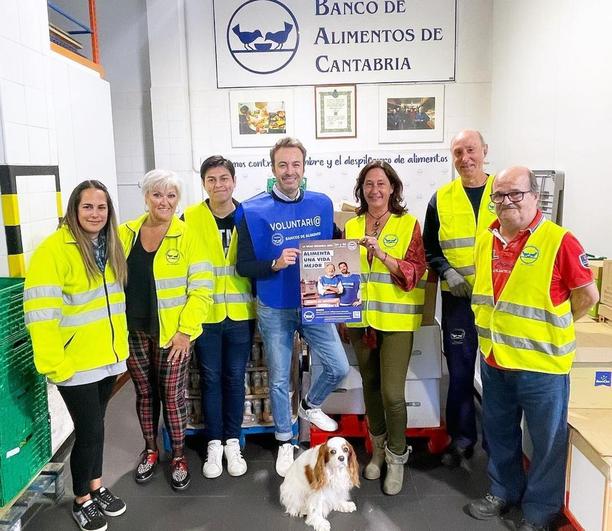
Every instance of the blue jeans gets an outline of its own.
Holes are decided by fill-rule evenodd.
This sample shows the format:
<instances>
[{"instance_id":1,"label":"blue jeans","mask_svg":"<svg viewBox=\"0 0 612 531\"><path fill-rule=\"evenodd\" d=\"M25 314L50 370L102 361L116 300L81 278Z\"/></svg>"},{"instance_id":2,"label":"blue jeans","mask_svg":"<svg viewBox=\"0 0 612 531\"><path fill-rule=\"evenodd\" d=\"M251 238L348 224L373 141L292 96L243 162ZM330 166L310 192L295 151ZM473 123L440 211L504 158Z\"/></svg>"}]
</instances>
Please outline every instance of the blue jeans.
<instances>
[{"instance_id":1,"label":"blue jeans","mask_svg":"<svg viewBox=\"0 0 612 531\"><path fill-rule=\"evenodd\" d=\"M446 409L446 420L448 432L452 439L452 445L461 448L472 448L478 440L474 399L474 375L476 358L478 350L478 341L470 299L453 296L450 292L442 291L442 329L444 354L446 359L449 372L449 384Z\"/></svg>"},{"instance_id":2,"label":"blue jeans","mask_svg":"<svg viewBox=\"0 0 612 531\"><path fill-rule=\"evenodd\" d=\"M483 390L483 427L489 450L488 474L492 483L490 492L512 504L520 502L525 520L539 526L545 526L559 512L563 502L568 433L567 416L569 393L569 376L518 370L514 371L497 369L490 366L482 358L481 367ZM533 454L528 472L524 472L522 456L522 431L520 425L523 412L533 444Z\"/></svg>"},{"instance_id":3,"label":"blue jeans","mask_svg":"<svg viewBox=\"0 0 612 531\"><path fill-rule=\"evenodd\" d=\"M275 438L280 441L287 441L292 438L291 407L289 393L294 331L298 331L311 347L312 354L323 367L322 374L311 385L306 400L309 406L319 407L325 399L339 384L349 371L349 367L345 352L335 326L331 324L301 325L300 309L275 309L265 305L258 300L257 311L259 328L263 340L269 372L270 397L275 426Z\"/></svg>"},{"instance_id":4,"label":"blue jeans","mask_svg":"<svg viewBox=\"0 0 612 531\"><path fill-rule=\"evenodd\" d=\"M240 437L245 397L245 370L251 351L254 328L254 320L234 321L226 317L221 323L203 324L203 333L196 339L195 348L199 363L202 399L202 412L209 440L223 440Z\"/></svg>"}]
</instances>

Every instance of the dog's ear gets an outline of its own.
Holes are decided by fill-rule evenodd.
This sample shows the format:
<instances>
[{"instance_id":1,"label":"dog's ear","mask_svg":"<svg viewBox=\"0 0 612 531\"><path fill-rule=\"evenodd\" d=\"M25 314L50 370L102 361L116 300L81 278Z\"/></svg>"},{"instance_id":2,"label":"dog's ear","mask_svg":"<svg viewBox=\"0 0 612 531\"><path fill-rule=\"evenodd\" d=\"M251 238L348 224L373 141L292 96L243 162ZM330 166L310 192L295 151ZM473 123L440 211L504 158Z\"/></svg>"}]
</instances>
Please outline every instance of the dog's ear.
<instances>
[{"instance_id":1,"label":"dog's ear","mask_svg":"<svg viewBox=\"0 0 612 531\"><path fill-rule=\"evenodd\" d=\"M349 475L351 480L352 486L356 487L360 487L359 466L353 446L347 442L349 450L349 455L348 459L349 467Z\"/></svg>"},{"instance_id":2,"label":"dog's ear","mask_svg":"<svg viewBox=\"0 0 612 531\"><path fill-rule=\"evenodd\" d=\"M318 446L317 459L313 470L308 464L306 470L306 475L311 488L314 490L318 490L322 488L326 485L327 481L325 470L326 465L329 460L329 450L326 443Z\"/></svg>"}]
</instances>

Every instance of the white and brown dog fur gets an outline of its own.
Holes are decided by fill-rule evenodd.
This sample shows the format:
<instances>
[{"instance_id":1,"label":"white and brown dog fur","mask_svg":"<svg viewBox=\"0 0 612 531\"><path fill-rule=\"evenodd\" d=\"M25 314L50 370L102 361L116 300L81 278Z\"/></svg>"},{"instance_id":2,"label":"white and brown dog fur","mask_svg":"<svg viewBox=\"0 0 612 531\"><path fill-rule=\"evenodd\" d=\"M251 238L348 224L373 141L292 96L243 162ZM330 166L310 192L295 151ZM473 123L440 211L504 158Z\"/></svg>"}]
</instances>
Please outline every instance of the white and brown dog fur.
<instances>
[{"instance_id":1,"label":"white and brown dog fur","mask_svg":"<svg viewBox=\"0 0 612 531\"><path fill-rule=\"evenodd\" d=\"M350 489L359 486L359 468L353 447L343 437L333 437L324 444L319 445L304 452L296 459L288 471L280 488L280 500L289 515L298 517L305 516L307 525L311 526L317 531L330 531L330 524L326 517L331 511L352 512L356 510L356 505L350 499Z\"/></svg>"}]
</instances>

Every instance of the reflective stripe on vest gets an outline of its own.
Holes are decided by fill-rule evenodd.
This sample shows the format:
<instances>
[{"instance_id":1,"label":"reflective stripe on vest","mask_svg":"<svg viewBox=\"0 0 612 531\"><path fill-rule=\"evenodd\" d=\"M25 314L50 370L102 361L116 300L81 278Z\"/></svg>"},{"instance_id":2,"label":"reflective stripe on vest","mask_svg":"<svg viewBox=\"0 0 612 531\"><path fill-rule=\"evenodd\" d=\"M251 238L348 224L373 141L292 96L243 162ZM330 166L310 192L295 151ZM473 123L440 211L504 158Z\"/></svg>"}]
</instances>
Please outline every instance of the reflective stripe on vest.
<instances>
[{"instance_id":1,"label":"reflective stripe on vest","mask_svg":"<svg viewBox=\"0 0 612 531\"><path fill-rule=\"evenodd\" d=\"M24 285L23 307L25 322L31 337L34 362L38 371L54 382L61 382L71 377L75 372L86 371L125 360L128 355L128 338L125 310L125 297L122 285L117 281L111 266L107 263L102 274L89 276L79 247L70 229L65 224L39 244L31 257Z\"/></svg>"},{"instance_id":2,"label":"reflective stripe on vest","mask_svg":"<svg viewBox=\"0 0 612 531\"><path fill-rule=\"evenodd\" d=\"M28 288L24 289L24 293L23 298L24 302L34 299L41 298L58 298L62 297L62 291L60 287L56 286L38 286L36 287Z\"/></svg>"},{"instance_id":3,"label":"reflective stripe on vest","mask_svg":"<svg viewBox=\"0 0 612 531\"><path fill-rule=\"evenodd\" d=\"M213 267L214 282L211 288L213 292L213 306L204 323L210 324L220 322L227 317L235 321L251 319L255 318L255 302L251 292L251 284L249 279L237 275L235 265L237 257L237 237L235 228L232 232L229 249L226 257L223 247L217 224L207 204L201 203L187 207L184 215L185 221L204 241L208 255Z\"/></svg>"},{"instance_id":4,"label":"reflective stripe on vest","mask_svg":"<svg viewBox=\"0 0 612 531\"><path fill-rule=\"evenodd\" d=\"M436 197L437 209L440 225L438 236L441 249L450 266L467 279L471 286L474 282L474 247L477 236L487 229L496 218L494 205L490 200L491 189L494 176L488 176L480 203L477 224L473 207L466 193L460 178L456 179L440 188L437 192ZM441 288L444 292L449 290L447 282L441 278Z\"/></svg>"},{"instance_id":5,"label":"reflective stripe on vest","mask_svg":"<svg viewBox=\"0 0 612 531\"><path fill-rule=\"evenodd\" d=\"M68 327L79 326L91 323L108 318L109 310L111 315L115 315L125 313L125 304L124 302L109 304L108 308L105 306L101 308L72 315L66 315L61 318L60 325Z\"/></svg>"},{"instance_id":6,"label":"reflective stripe on vest","mask_svg":"<svg viewBox=\"0 0 612 531\"><path fill-rule=\"evenodd\" d=\"M575 336L571 306L568 300L555 307L550 297L551 276L557 254L566 230L549 221L544 221L532 232L524 246L530 250L521 253L496 304L494 305L491 257L494 236L488 231L479 237L476 246L477 271L472 302L481 351L487 357L493 352L496 363L505 368L528 370L545 373L564 374L569 372L575 351Z\"/></svg>"},{"instance_id":7,"label":"reflective stripe on vest","mask_svg":"<svg viewBox=\"0 0 612 531\"><path fill-rule=\"evenodd\" d=\"M367 259L367 250L360 245L361 285L361 296L363 307L362 322L347 325L359 327L370 326L381 331L410 331L418 329L421 323L425 294L424 290L426 274L412 291L406 292L393 283L392 277L388 269L378 258L373 257L371 267ZM381 249L392 257L403 259L411 241L417 219L408 213L401 216L391 215L378 238ZM365 233L365 216L361 215L348 221L345 228L346 237L350 239L361 239Z\"/></svg>"}]
</instances>

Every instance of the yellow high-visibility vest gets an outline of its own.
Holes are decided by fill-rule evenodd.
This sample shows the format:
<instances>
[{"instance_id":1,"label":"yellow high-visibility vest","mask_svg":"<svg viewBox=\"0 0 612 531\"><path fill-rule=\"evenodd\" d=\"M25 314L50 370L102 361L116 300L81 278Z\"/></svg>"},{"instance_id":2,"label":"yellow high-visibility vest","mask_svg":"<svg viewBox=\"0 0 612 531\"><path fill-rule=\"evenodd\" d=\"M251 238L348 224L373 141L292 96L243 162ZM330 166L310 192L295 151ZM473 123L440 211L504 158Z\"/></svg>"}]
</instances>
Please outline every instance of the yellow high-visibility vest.
<instances>
[{"instance_id":1,"label":"yellow high-visibility vest","mask_svg":"<svg viewBox=\"0 0 612 531\"><path fill-rule=\"evenodd\" d=\"M373 257L371 267L368 262L366 249L360 245L362 321L358 323L351 323L346 326L359 327L369 326L382 331L413 331L418 329L421 325L425 293L426 272L415 288L407 292L394 284L388 268L378 258ZM400 216L391 215L378 238L380 248L390 256L400 260L404 258L411 241L416 221L415 217L407 213ZM365 215L361 215L346 222L345 231L346 239L360 239L364 237L366 224Z\"/></svg>"},{"instance_id":2,"label":"yellow high-visibility vest","mask_svg":"<svg viewBox=\"0 0 612 531\"><path fill-rule=\"evenodd\" d=\"M184 213L185 222L201 240L213 265L214 279L213 300L214 304L211 311L206 318L205 323L219 323L227 317L235 321L241 321L255 318L255 303L249 279L238 275L235 269L237 258L237 233L234 227L231 237L230 245L226 257L216 221L207 203L203 202L187 208Z\"/></svg>"},{"instance_id":3,"label":"yellow high-visibility vest","mask_svg":"<svg viewBox=\"0 0 612 531\"><path fill-rule=\"evenodd\" d=\"M476 237L487 229L496 218L495 207L490 198L494 176L490 175L487 180L480 204L477 223L472 205L466 193L460 178L456 179L440 188L436 195L437 209L440 225L438 235L441 249L449 264L467 280L470 285L474 285L474 247ZM440 279L441 290L449 291L448 284L444 279Z\"/></svg>"},{"instance_id":4,"label":"yellow high-visibility vest","mask_svg":"<svg viewBox=\"0 0 612 531\"><path fill-rule=\"evenodd\" d=\"M183 221L174 216L168 230L155 255L153 263L153 272L156 290L159 320L160 339L160 347L168 346L173 336L179 331L189 336L192 341L202 333L202 326L212 306L213 272L212 264L205 258L205 254L199 239ZM128 222L119 226L119 235L127 257L129 256L140 230L148 215L146 214L137 219Z\"/></svg>"},{"instance_id":5,"label":"yellow high-visibility vest","mask_svg":"<svg viewBox=\"0 0 612 531\"><path fill-rule=\"evenodd\" d=\"M567 230L547 220L543 220L529 237L498 300L494 303L491 256L494 235L488 230L478 238L476 246L476 278L472 298L472 302L480 349L486 358L493 352L497 364L505 368L566 375L570 370L576 347L573 317L569 300L555 307L550 296L550 287L555 260L563 238Z\"/></svg>"},{"instance_id":6,"label":"yellow high-visibility vest","mask_svg":"<svg viewBox=\"0 0 612 531\"><path fill-rule=\"evenodd\" d=\"M31 258L24 286L24 304L25 322L32 339L36 369L54 382L63 382L78 372L97 368L124 360L128 355L127 326L125 312L125 297L123 287L115 278L112 268L107 264L103 274L98 275L90 283L77 243L68 227L63 226L40 244Z\"/></svg>"}]
</instances>

